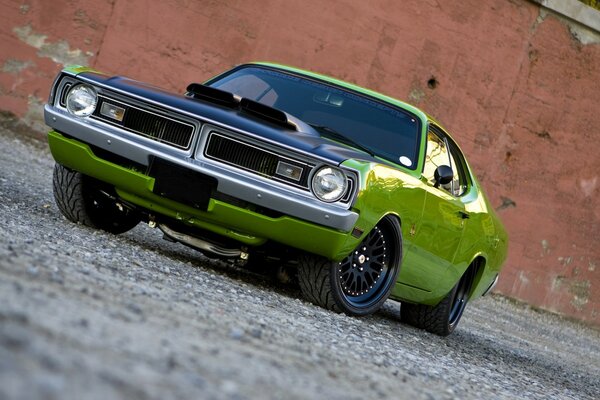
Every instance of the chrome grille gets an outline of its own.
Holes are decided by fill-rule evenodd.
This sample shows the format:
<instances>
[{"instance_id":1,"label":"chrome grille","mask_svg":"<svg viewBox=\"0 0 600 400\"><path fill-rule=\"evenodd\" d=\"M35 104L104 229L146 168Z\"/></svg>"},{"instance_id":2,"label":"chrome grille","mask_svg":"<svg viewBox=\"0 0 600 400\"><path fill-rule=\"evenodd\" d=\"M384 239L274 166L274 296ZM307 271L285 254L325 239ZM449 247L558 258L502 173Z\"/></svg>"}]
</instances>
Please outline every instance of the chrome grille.
<instances>
[{"instance_id":1,"label":"chrome grille","mask_svg":"<svg viewBox=\"0 0 600 400\"><path fill-rule=\"evenodd\" d=\"M178 120L147 110L140 108L111 99L99 96L98 104L92 117L123 128L129 131L172 146L181 149L189 149L191 144L194 132L194 125ZM104 102L112 104L125 109L123 120L119 121L101 114L100 111Z\"/></svg>"},{"instance_id":2,"label":"chrome grille","mask_svg":"<svg viewBox=\"0 0 600 400\"><path fill-rule=\"evenodd\" d=\"M222 135L215 132L211 132L204 152L205 157L212 159L270 178L282 181L292 185L301 187L308 190L308 179L312 166L288 158L251 144L228 137ZM299 179L296 180L276 174L277 166L280 161L301 168L302 172Z\"/></svg>"}]
</instances>

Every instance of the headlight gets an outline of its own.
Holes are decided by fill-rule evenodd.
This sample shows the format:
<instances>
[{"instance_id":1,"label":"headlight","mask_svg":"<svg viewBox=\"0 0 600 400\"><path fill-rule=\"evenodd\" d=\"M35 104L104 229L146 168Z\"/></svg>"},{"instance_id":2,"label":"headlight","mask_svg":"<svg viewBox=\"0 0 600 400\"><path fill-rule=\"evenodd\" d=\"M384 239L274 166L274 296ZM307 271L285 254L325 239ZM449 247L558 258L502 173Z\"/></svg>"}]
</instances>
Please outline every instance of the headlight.
<instances>
[{"instance_id":1,"label":"headlight","mask_svg":"<svg viewBox=\"0 0 600 400\"><path fill-rule=\"evenodd\" d=\"M81 117L87 117L93 113L97 104L97 96L96 92L92 86L85 84L79 84L72 87L69 91L66 98L66 108L73 115Z\"/></svg>"},{"instance_id":2,"label":"headlight","mask_svg":"<svg viewBox=\"0 0 600 400\"><path fill-rule=\"evenodd\" d=\"M318 199L327 202L334 202L340 200L347 190L347 179L344 173L339 169L331 167L321 167L313 176L311 186L313 192Z\"/></svg>"}]
</instances>

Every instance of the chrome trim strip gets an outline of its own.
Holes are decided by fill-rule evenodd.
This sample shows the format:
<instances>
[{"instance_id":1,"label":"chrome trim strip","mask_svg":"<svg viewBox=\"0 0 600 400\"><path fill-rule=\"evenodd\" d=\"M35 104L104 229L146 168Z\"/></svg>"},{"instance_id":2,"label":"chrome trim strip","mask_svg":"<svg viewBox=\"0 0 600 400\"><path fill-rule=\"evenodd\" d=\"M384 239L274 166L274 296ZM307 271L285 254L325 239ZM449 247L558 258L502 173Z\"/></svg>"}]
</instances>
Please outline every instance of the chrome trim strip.
<instances>
[{"instance_id":1,"label":"chrome trim strip","mask_svg":"<svg viewBox=\"0 0 600 400\"><path fill-rule=\"evenodd\" d=\"M493 281L490 285L485 291L482 295L482 297L485 296L493 290L497 283L499 279L499 274L496 274L496 275Z\"/></svg>"},{"instance_id":2,"label":"chrome trim strip","mask_svg":"<svg viewBox=\"0 0 600 400\"><path fill-rule=\"evenodd\" d=\"M72 82L67 82L63 85L63 89L59 92L58 102L60 106L65 108L66 110L66 99L70 88L74 86Z\"/></svg>"},{"instance_id":3,"label":"chrome trim strip","mask_svg":"<svg viewBox=\"0 0 600 400\"><path fill-rule=\"evenodd\" d=\"M46 124L60 132L67 132L70 136L144 165L149 165L149 155L154 155L218 179L218 191L225 194L299 219L346 232L350 232L358 219L358 213L342 208L343 204L330 204L321 202L310 193L291 186L262 179L255 174L243 173L243 171L205 160L193 159L174 148L136 135L132 135L110 125L86 118L75 118L66 112L46 104L44 111Z\"/></svg>"}]
</instances>

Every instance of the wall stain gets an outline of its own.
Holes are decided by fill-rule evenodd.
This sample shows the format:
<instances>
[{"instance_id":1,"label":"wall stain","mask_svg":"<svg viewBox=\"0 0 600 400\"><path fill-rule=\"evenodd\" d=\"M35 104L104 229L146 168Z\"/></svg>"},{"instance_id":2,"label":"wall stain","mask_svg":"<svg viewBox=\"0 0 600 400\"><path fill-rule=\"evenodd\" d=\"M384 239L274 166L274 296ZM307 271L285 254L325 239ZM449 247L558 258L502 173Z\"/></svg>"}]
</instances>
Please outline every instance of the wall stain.
<instances>
[{"instance_id":1,"label":"wall stain","mask_svg":"<svg viewBox=\"0 0 600 400\"><path fill-rule=\"evenodd\" d=\"M515 201L507 197L501 196L500 195L502 203L502 204L495 209L498 211L500 211L508 208L515 207L517 205Z\"/></svg>"},{"instance_id":2,"label":"wall stain","mask_svg":"<svg viewBox=\"0 0 600 400\"><path fill-rule=\"evenodd\" d=\"M85 52L79 49L71 49L69 43L65 40L60 40L56 42L47 42L47 35L34 32L30 24L20 27L14 27L13 31L20 40L32 47L38 49L37 56L42 57L50 58L55 62L59 64L66 65L74 64L79 65L89 65L89 59L94 54L90 52Z\"/></svg>"},{"instance_id":3,"label":"wall stain","mask_svg":"<svg viewBox=\"0 0 600 400\"><path fill-rule=\"evenodd\" d=\"M415 104L418 104L425 96L425 94L423 90L419 88L416 88L412 89L408 96L409 101Z\"/></svg>"},{"instance_id":4,"label":"wall stain","mask_svg":"<svg viewBox=\"0 0 600 400\"><path fill-rule=\"evenodd\" d=\"M13 74L18 74L25 69L35 65L32 61L23 61L15 59L10 58L5 61L2 67L2 72Z\"/></svg>"},{"instance_id":5,"label":"wall stain","mask_svg":"<svg viewBox=\"0 0 600 400\"><path fill-rule=\"evenodd\" d=\"M589 197L592 196L596 188L597 188L598 178L596 175L595 177L588 179L584 179L582 178L579 183L579 185L585 197Z\"/></svg>"},{"instance_id":6,"label":"wall stain","mask_svg":"<svg viewBox=\"0 0 600 400\"><path fill-rule=\"evenodd\" d=\"M590 294L591 290L591 282L587 281L577 281L572 283L569 288L569 293L573 295L571 302L572 305L580 311L589 301Z\"/></svg>"},{"instance_id":7,"label":"wall stain","mask_svg":"<svg viewBox=\"0 0 600 400\"><path fill-rule=\"evenodd\" d=\"M22 117L22 121L29 127L35 130L40 132L47 131L48 128L44 120L44 115L43 111L45 102L36 96L29 94L27 104L28 102L28 107L26 112L24 116Z\"/></svg>"}]
</instances>

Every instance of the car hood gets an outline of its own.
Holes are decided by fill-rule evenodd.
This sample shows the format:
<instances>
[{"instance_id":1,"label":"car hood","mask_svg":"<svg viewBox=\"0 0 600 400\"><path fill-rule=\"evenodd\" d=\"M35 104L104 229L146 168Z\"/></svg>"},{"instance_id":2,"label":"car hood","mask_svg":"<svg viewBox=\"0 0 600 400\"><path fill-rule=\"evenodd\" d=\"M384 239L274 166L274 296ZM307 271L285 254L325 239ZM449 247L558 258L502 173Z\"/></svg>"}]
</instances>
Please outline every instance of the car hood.
<instances>
[{"instance_id":1,"label":"car hood","mask_svg":"<svg viewBox=\"0 0 600 400\"><path fill-rule=\"evenodd\" d=\"M382 162L364 152L320 136L314 129L303 124L303 131L297 131L289 128L283 127L237 108L232 108L204 100L172 93L151 85L120 76L109 77L92 72L78 74L78 78L106 89L160 106L165 106L169 109L190 115L205 122L209 122L243 132L252 136L279 146L302 152L338 165L349 159L362 160L372 162Z\"/></svg>"}]
</instances>

